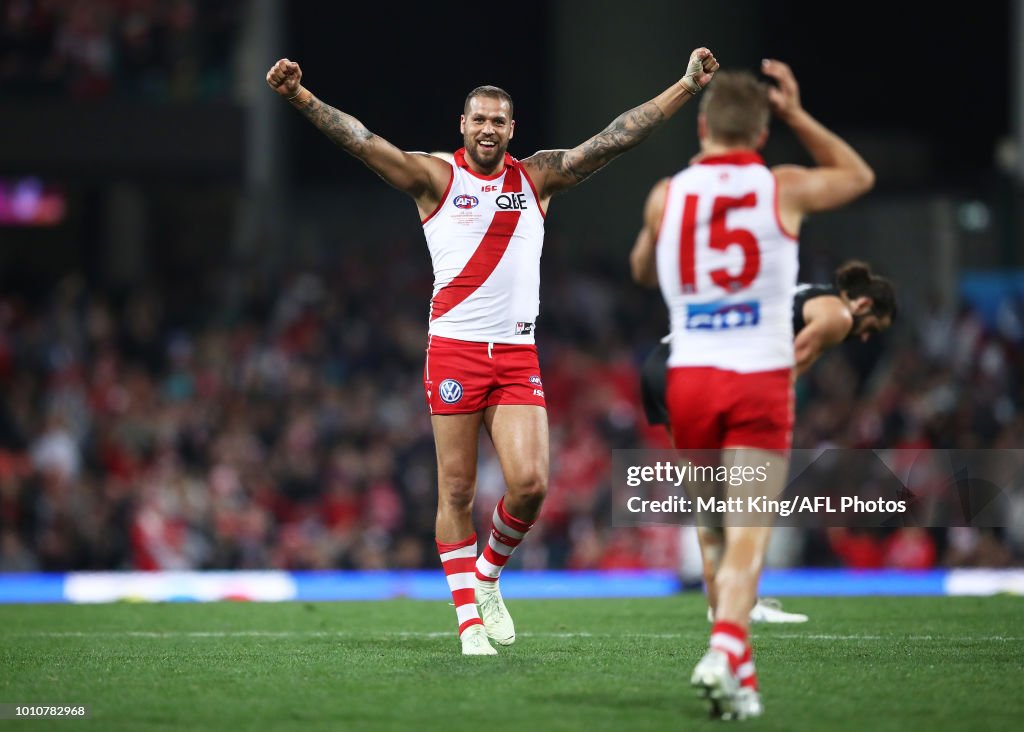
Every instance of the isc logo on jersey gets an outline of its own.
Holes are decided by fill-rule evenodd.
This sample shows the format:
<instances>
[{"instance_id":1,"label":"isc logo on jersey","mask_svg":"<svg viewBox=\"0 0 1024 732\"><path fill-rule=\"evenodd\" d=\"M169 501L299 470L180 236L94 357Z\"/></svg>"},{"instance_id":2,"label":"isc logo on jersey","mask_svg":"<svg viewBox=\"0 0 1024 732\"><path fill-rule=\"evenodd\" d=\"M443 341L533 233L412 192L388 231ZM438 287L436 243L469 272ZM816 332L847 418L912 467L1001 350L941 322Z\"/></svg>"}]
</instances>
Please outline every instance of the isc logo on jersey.
<instances>
[{"instance_id":1,"label":"isc logo on jersey","mask_svg":"<svg viewBox=\"0 0 1024 732\"><path fill-rule=\"evenodd\" d=\"M458 402L463 397L463 387L459 382L453 379L446 379L439 384L438 393L442 401L448 404L453 404Z\"/></svg>"},{"instance_id":2,"label":"isc logo on jersey","mask_svg":"<svg viewBox=\"0 0 1024 732\"><path fill-rule=\"evenodd\" d=\"M687 304L686 329L691 330L722 330L754 326L759 323L759 302L755 301L728 304L714 303Z\"/></svg>"},{"instance_id":3,"label":"isc logo on jersey","mask_svg":"<svg viewBox=\"0 0 1024 732\"><path fill-rule=\"evenodd\" d=\"M475 207L479 204L479 200L477 197L470 195L462 194L457 196L453 200L453 205L458 208L463 209L470 209Z\"/></svg>"}]
</instances>

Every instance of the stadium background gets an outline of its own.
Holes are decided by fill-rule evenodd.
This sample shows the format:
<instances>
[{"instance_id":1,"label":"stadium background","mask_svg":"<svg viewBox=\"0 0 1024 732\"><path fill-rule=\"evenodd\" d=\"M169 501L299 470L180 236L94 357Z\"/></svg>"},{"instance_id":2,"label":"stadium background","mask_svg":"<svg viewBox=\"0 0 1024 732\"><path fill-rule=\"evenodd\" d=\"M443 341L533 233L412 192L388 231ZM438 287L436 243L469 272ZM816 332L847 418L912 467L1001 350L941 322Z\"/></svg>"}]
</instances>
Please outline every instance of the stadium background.
<instances>
[{"instance_id":1,"label":"stadium background","mask_svg":"<svg viewBox=\"0 0 1024 732\"><path fill-rule=\"evenodd\" d=\"M491 8L399 4L388 9L274 1L111 0L107 2L2 0L0 11L0 560L0 573L140 569L409 569L434 567L435 456L420 384L431 266L411 203L330 144L264 86L265 69L281 55L300 61L308 88L405 149L450 150L460 145L457 123L465 92L482 82L502 85L516 100L515 155L575 144L677 78L692 47L709 45L726 68L755 68L763 55L791 62L807 109L860 150L879 175L876 190L853 206L812 219L802 234L801 280L822 281L847 257L864 258L897 283L903 312L896 328L881 339L835 349L800 382L795 446L990 448L1024 447L1024 2L976 3L968 23L951 14L917 12L906 23L884 22L861 4L727 3L532 1ZM510 566L529 569L675 569L681 561L678 530L616 530L610 524L608 475L613 448L664 444L661 433L645 428L638 404L638 364L667 327L661 298L629 283L627 259L649 184L681 166L696 149L694 109L686 108L652 139L552 207L544 256L538 338L552 425L552 484L541 522ZM781 533L772 557L776 566L919 569L1020 566L1024 553L1023 517L1005 530ZM481 521L504 489L496 459L485 445L478 476ZM764 156L770 163L807 160L791 136L776 124Z\"/></svg>"}]
</instances>

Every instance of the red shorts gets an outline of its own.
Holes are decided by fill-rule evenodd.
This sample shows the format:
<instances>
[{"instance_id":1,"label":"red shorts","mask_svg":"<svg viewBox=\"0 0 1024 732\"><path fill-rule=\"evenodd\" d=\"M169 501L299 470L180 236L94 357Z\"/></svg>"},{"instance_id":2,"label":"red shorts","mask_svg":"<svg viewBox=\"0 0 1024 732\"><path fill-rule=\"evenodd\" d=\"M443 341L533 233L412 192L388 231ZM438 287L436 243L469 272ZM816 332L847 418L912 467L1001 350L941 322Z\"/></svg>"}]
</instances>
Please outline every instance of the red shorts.
<instances>
[{"instance_id":1,"label":"red shorts","mask_svg":"<svg viewBox=\"0 0 1024 732\"><path fill-rule=\"evenodd\" d=\"M673 441L677 449L714 450L732 447L748 447L787 453L791 445L793 418L793 396L791 370L786 369L749 373L741 373L709 367L674 367L667 370L667 401Z\"/></svg>"},{"instance_id":2,"label":"red shorts","mask_svg":"<svg viewBox=\"0 0 1024 732\"><path fill-rule=\"evenodd\" d=\"M424 373L424 384L427 402L432 414L460 414L480 411L488 407L501 404L546 406L535 345L505 344L465 341L435 336L429 336Z\"/></svg>"}]
</instances>

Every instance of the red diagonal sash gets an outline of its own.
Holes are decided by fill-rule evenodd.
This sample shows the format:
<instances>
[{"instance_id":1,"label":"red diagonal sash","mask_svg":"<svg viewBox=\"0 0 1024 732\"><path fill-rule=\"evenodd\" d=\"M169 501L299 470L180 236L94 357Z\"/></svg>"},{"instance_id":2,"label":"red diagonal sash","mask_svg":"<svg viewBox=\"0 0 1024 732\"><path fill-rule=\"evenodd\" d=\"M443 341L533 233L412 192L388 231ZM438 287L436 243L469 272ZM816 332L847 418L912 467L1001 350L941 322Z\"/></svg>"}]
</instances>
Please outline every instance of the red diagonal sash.
<instances>
[{"instance_id":1,"label":"red diagonal sash","mask_svg":"<svg viewBox=\"0 0 1024 732\"><path fill-rule=\"evenodd\" d=\"M521 214L521 210L499 210L495 214L482 240L462 270L436 294L431 303L431 321L441 317L472 295L490 276L503 256L517 227ZM502 188L502 193L520 193L522 188L521 176L518 164L510 163L506 165L506 171Z\"/></svg>"}]
</instances>

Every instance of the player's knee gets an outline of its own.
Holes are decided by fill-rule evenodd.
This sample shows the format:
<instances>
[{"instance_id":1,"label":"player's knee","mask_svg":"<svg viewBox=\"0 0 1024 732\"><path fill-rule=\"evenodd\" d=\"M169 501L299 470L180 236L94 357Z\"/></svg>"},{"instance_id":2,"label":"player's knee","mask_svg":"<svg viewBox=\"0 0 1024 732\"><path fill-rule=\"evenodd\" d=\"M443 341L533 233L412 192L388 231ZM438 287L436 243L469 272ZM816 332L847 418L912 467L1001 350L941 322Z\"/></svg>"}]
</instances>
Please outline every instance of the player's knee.
<instances>
[{"instance_id":1,"label":"player's knee","mask_svg":"<svg viewBox=\"0 0 1024 732\"><path fill-rule=\"evenodd\" d=\"M439 503L446 509L458 513L467 513L471 511L475 493L475 479L467 476L447 476L441 482L439 488Z\"/></svg>"},{"instance_id":2,"label":"player's knee","mask_svg":"<svg viewBox=\"0 0 1024 732\"><path fill-rule=\"evenodd\" d=\"M544 500L547 492L547 478L540 471L525 474L509 486L509 492L515 496L519 502L524 503L538 505Z\"/></svg>"}]
</instances>

